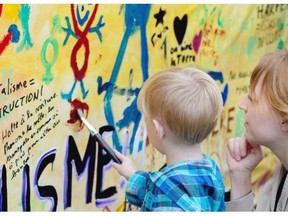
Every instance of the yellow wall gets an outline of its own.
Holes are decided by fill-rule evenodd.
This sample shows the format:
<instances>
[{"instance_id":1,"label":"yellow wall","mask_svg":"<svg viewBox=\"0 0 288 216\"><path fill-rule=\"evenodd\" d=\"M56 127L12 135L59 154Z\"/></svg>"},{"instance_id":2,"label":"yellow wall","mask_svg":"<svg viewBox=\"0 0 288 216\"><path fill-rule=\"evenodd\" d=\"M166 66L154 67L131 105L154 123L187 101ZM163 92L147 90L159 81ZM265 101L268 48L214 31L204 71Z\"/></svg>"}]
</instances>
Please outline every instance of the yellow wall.
<instances>
[{"instance_id":1,"label":"yellow wall","mask_svg":"<svg viewBox=\"0 0 288 216\"><path fill-rule=\"evenodd\" d=\"M79 121L73 122L75 118L75 108L83 107L88 120L102 133L109 144L133 159L139 169L156 170L162 166L164 159L149 143L143 122L135 104L138 92L145 80L153 74L172 65L180 66L193 65L205 70L218 82L224 99L224 111L214 131L203 144L203 151L215 159L222 172L228 190L229 180L224 151L229 138L244 132L241 120L243 114L237 109L237 104L243 95L247 93L251 71L261 55L268 51L284 48L287 41L287 5L281 5L167 5L113 5L109 4L93 5L47 5L43 4L15 5L0 5L0 121L1 127L0 168L1 173L0 209L11 211L47 211L51 210L64 211L120 211L124 210L125 192L125 180L110 167L111 162L94 141L89 138L89 132ZM255 188L259 189L270 175L277 161L267 149L265 163L261 163L253 178Z\"/></svg>"}]
</instances>

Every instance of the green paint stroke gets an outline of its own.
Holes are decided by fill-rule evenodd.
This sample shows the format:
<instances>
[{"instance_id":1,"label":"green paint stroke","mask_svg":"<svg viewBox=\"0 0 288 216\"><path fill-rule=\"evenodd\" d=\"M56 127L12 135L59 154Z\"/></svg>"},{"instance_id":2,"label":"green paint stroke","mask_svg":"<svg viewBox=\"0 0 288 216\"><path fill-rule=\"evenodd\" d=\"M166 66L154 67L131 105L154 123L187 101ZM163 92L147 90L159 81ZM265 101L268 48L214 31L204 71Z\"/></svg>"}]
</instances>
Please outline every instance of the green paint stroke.
<instances>
[{"instance_id":1,"label":"green paint stroke","mask_svg":"<svg viewBox=\"0 0 288 216\"><path fill-rule=\"evenodd\" d=\"M221 10L218 15L218 26L222 28L224 28L224 23L223 18L221 21Z\"/></svg>"},{"instance_id":2,"label":"green paint stroke","mask_svg":"<svg viewBox=\"0 0 288 216\"><path fill-rule=\"evenodd\" d=\"M215 6L210 13L210 15L213 15L216 10L217 7Z\"/></svg>"},{"instance_id":3,"label":"green paint stroke","mask_svg":"<svg viewBox=\"0 0 288 216\"><path fill-rule=\"evenodd\" d=\"M51 71L52 66L54 65L58 57L59 49L58 44L55 38L48 38L44 43L41 52L41 60L43 64L46 69L46 73L42 76L42 81L48 84L54 79L54 76L52 72ZM48 47L50 44L53 48L53 57L49 63L46 57L46 52L48 48Z\"/></svg>"},{"instance_id":4,"label":"green paint stroke","mask_svg":"<svg viewBox=\"0 0 288 216\"><path fill-rule=\"evenodd\" d=\"M16 51L18 52L22 51L26 44L26 48L27 50L30 49L33 45L33 44L31 40L29 29L29 25L30 11L30 7L28 4L25 4L21 5L21 10L20 8L19 16L23 30L23 39L21 43L17 48Z\"/></svg>"},{"instance_id":5,"label":"green paint stroke","mask_svg":"<svg viewBox=\"0 0 288 216\"><path fill-rule=\"evenodd\" d=\"M281 38L280 41L279 40L277 48L281 50L284 49L284 42Z\"/></svg>"},{"instance_id":6,"label":"green paint stroke","mask_svg":"<svg viewBox=\"0 0 288 216\"><path fill-rule=\"evenodd\" d=\"M54 79L54 75L51 71L52 66L55 64L58 57L59 49L58 43L56 39L55 38L55 34L57 30L60 31L61 29L60 17L58 16L54 16L53 19L52 24L52 28L51 35L44 43L41 50L41 60L43 64L46 69L46 73L42 76L42 81L46 84L48 85ZM53 50L53 56L51 60L52 61L48 61L46 57L46 53L48 49L48 46L52 46Z\"/></svg>"},{"instance_id":7,"label":"green paint stroke","mask_svg":"<svg viewBox=\"0 0 288 216\"><path fill-rule=\"evenodd\" d=\"M250 37L248 41L247 50L246 50L247 52L246 53L248 57L249 58L250 58L252 53L254 49L257 45L258 41L258 38L256 37Z\"/></svg>"},{"instance_id":8,"label":"green paint stroke","mask_svg":"<svg viewBox=\"0 0 288 216\"><path fill-rule=\"evenodd\" d=\"M207 19L208 14L208 10L206 5L202 5L204 12L205 13L204 18L203 17L200 21L200 25L204 25Z\"/></svg>"},{"instance_id":9,"label":"green paint stroke","mask_svg":"<svg viewBox=\"0 0 288 216\"><path fill-rule=\"evenodd\" d=\"M284 29L284 22L280 22L278 19L277 22L278 30L281 31Z\"/></svg>"},{"instance_id":10,"label":"green paint stroke","mask_svg":"<svg viewBox=\"0 0 288 216\"><path fill-rule=\"evenodd\" d=\"M244 122L244 118L245 114L243 110L238 109L238 111L236 115L235 131L234 136L234 137L238 137L242 136L245 132Z\"/></svg>"},{"instance_id":11,"label":"green paint stroke","mask_svg":"<svg viewBox=\"0 0 288 216\"><path fill-rule=\"evenodd\" d=\"M51 34L54 38L56 31L61 32L62 30L61 23L61 19L59 15L55 15L57 16L54 16L52 22L52 27L53 25Z\"/></svg>"}]
</instances>

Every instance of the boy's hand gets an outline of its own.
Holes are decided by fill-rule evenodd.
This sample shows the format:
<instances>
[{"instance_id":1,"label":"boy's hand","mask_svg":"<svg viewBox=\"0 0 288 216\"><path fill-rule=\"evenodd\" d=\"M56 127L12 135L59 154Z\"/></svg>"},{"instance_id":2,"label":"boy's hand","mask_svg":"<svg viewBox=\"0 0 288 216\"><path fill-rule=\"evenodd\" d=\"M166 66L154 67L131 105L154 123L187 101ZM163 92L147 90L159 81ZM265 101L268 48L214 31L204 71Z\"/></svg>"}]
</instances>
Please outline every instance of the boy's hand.
<instances>
[{"instance_id":1,"label":"boy's hand","mask_svg":"<svg viewBox=\"0 0 288 216\"><path fill-rule=\"evenodd\" d=\"M131 159L122 154L115 150L114 151L116 155L122 163L123 164L119 164L114 162L112 163L112 167L116 169L120 175L124 176L127 180L131 177L133 173L137 170L134 164Z\"/></svg>"}]
</instances>

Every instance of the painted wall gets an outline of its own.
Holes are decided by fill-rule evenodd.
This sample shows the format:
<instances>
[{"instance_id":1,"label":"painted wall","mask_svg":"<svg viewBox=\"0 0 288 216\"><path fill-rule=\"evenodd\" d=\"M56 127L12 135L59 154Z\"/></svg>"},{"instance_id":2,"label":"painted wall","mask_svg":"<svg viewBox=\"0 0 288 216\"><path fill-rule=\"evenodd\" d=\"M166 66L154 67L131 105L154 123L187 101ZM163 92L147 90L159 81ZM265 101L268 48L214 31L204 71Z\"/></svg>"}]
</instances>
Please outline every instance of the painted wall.
<instances>
[{"instance_id":1,"label":"painted wall","mask_svg":"<svg viewBox=\"0 0 288 216\"><path fill-rule=\"evenodd\" d=\"M251 71L261 55L268 51L284 48L287 42L287 5L122 5L87 5L1 4L0 9L0 132L1 139L0 154L0 210L5 211L110 211L137 210L125 203L125 180L112 169L110 159L96 142L92 140L87 129L77 119L75 110L79 107L83 109L87 118L104 137L110 145L132 158L139 169L156 170L163 165L164 159L149 143L141 116L136 107L137 95L144 81L153 74L172 65L180 66L193 65L205 70L218 82L224 101L224 111L213 132L203 144L203 151L211 156L217 163L221 169L226 186L229 188L229 179L225 162L224 151L229 138L243 133L244 129L241 124L243 113L238 110L237 105L242 96L248 92L248 84ZM266 153L267 161L260 164L253 178L255 188L259 189L267 179L277 161L267 149Z\"/></svg>"}]
</instances>

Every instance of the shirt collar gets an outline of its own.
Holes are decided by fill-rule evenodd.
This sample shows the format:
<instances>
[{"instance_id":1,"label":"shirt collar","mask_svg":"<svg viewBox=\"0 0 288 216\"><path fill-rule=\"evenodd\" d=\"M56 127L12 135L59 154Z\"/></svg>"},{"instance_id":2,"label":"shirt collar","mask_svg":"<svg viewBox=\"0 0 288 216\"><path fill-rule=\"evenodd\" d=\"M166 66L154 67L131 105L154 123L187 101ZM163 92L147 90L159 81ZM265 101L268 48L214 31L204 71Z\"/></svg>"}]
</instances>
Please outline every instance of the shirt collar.
<instances>
[{"instance_id":1,"label":"shirt collar","mask_svg":"<svg viewBox=\"0 0 288 216\"><path fill-rule=\"evenodd\" d=\"M177 168L184 165L190 164L194 166L196 165L196 166L198 165L211 167L212 165L211 159L205 154L203 154L203 159L199 160L185 160L176 162L171 164L167 166L162 167L161 169L155 172L151 173L149 173L149 176L152 182L156 182L157 180L161 178L161 176L173 170L177 171Z\"/></svg>"}]
</instances>

